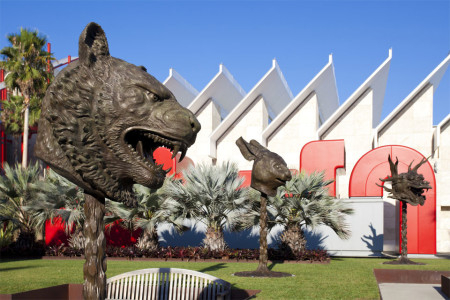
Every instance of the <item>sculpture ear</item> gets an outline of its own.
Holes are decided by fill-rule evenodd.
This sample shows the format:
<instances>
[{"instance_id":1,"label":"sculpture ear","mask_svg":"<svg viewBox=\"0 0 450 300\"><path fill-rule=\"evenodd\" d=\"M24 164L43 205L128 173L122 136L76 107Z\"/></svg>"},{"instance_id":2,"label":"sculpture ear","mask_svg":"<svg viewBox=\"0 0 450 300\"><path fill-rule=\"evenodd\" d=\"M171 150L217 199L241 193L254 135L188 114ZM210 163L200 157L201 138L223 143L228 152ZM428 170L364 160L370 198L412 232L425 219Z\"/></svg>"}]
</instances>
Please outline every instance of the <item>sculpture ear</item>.
<instances>
[{"instance_id":1,"label":"sculpture ear","mask_svg":"<svg viewBox=\"0 0 450 300\"><path fill-rule=\"evenodd\" d=\"M236 144L240 150L240 151L244 157L246 159L250 161L257 159L255 153L252 153L251 149L251 145L245 141L241 136L240 138L236 140Z\"/></svg>"},{"instance_id":2,"label":"sculpture ear","mask_svg":"<svg viewBox=\"0 0 450 300\"><path fill-rule=\"evenodd\" d=\"M110 56L109 51L107 40L105 34L103 30L97 23L91 22L85 28L81 34L79 40L79 58L80 62L89 66L93 64L101 57L106 57Z\"/></svg>"}]
</instances>

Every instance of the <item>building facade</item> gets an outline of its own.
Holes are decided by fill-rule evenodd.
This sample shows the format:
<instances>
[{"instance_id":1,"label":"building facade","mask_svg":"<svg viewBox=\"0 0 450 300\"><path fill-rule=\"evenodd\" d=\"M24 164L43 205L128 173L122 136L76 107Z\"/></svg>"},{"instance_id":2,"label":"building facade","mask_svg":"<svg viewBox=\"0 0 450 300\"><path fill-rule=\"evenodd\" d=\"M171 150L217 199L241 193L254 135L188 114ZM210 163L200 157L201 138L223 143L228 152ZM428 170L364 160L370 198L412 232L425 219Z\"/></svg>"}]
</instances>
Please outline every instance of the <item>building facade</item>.
<instances>
[{"instance_id":1,"label":"building facade","mask_svg":"<svg viewBox=\"0 0 450 300\"><path fill-rule=\"evenodd\" d=\"M284 158L290 169L313 171L325 171L327 177L336 180L330 188L331 194L349 203L356 212L348 218L353 237L345 241L339 240L335 234L326 228L321 228L308 232L311 242L309 247L323 247L335 255L354 255L367 256L399 251L400 240L399 235L399 204L388 197L376 183L391 173L386 158L390 155L399 159L399 171L404 172L413 159L416 164L423 156L429 159L419 170L434 188L426 193L427 199L425 206L408 209L408 251L412 254L433 254L450 252L450 185L445 183L450 182L450 114L437 125L433 125L433 95L450 62L449 55L407 96L385 119L380 119L392 54L390 50L388 56L372 74L340 106L337 91L332 55L321 71L297 95L293 95L276 61L262 78L249 92L245 92L224 65L219 65L219 71L209 83L199 92L188 83L182 76L172 69L164 83L174 94L180 103L195 114L202 126L196 142L188 151L186 159L180 164L169 156L165 159L167 167L171 166L174 172L180 172L190 164L207 163L217 164L229 160L236 162L244 176L249 176L252 164L242 157L235 144L236 139L242 136L247 140L254 139ZM7 139L2 131L2 161L6 160ZM2 98L7 96L2 89ZM253 239L256 248L258 239Z\"/></svg>"}]
</instances>

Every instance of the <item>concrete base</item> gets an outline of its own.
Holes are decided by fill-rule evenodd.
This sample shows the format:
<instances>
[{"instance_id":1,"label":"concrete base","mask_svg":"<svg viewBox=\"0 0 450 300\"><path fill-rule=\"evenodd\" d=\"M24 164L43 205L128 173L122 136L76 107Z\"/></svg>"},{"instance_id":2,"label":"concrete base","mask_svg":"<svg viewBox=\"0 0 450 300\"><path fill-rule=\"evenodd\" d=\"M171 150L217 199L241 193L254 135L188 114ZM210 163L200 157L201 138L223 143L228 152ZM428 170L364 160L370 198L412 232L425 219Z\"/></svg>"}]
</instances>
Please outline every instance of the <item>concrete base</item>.
<instances>
[{"instance_id":1,"label":"concrete base","mask_svg":"<svg viewBox=\"0 0 450 300\"><path fill-rule=\"evenodd\" d=\"M448 299L443 293L439 284L413 284L401 283L403 284L395 283L380 283L379 286L380 295L382 300L397 300L401 299L416 300L421 300L425 299L430 300L437 300Z\"/></svg>"},{"instance_id":2,"label":"concrete base","mask_svg":"<svg viewBox=\"0 0 450 300\"><path fill-rule=\"evenodd\" d=\"M449 299L445 294L446 286L442 278L448 278L450 275L450 271L432 271L410 270L382 269L374 269L374 274L378 283L381 299L386 300L392 299L393 300L406 299L410 300L435 299Z\"/></svg>"}]
</instances>

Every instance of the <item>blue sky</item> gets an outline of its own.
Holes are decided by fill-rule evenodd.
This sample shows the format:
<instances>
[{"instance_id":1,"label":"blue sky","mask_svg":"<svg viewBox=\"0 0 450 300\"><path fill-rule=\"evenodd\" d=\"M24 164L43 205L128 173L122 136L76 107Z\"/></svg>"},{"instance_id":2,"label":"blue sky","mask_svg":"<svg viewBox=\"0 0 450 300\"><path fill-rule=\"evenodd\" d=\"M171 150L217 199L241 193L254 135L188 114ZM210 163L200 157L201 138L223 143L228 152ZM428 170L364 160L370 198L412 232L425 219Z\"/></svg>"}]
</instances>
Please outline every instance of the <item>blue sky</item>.
<instances>
[{"instance_id":1,"label":"blue sky","mask_svg":"<svg viewBox=\"0 0 450 300\"><path fill-rule=\"evenodd\" d=\"M393 49L393 53L383 110L382 119L389 114L450 52L450 1L210 1L10 1L0 0L0 48L7 45L6 35L17 31L22 27L39 30L52 44L52 51L58 59L68 55L77 56L79 35L88 22L94 21L100 24L107 33L111 55L138 65L144 65L152 75L161 81L166 80L171 66L198 90L202 90L218 71L220 62L224 64L247 93L270 68L272 59L276 58L294 96L328 63L328 55L332 52L340 102L344 102L388 56L389 47ZM448 70L435 94L434 105L434 124L438 123L450 113L450 70Z\"/></svg>"}]
</instances>

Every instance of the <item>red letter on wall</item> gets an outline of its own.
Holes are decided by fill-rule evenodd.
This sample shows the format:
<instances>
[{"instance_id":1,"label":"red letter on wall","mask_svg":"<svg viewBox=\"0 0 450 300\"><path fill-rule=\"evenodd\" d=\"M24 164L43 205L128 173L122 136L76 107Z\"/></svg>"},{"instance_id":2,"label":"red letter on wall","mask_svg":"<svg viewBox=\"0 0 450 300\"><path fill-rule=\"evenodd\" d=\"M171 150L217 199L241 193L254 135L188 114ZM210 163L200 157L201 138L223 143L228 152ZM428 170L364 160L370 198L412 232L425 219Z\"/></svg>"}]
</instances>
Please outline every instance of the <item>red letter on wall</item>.
<instances>
[{"instance_id":1,"label":"red letter on wall","mask_svg":"<svg viewBox=\"0 0 450 300\"><path fill-rule=\"evenodd\" d=\"M325 179L333 179L334 183L329 187L329 194L332 196L336 196L336 169L341 168L345 168L345 150L344 139L340 140L323 140L308 142L302 149L300 155L300 171L306 171L307 173L311 173L315 171L325 171Z\"/></svg>"},{"instance_id":2,"label":"red letter on wall","mask_svg":"<svg viewBox=\"0 0 450 300\"><path fill-rule=\"evenodd\" d=\"M377 183L381 185L379 178L385 178L390 175L390 169L388 161L389 154L395 162L396 158L399 160L398 171L400 173L406 172L410 163L414 161L413 165L417 164L424 156L416 150L408 147L397 145L389 145L380 147L372 150L363 155L352 170L349 185L349 197L382 197L384 191L375 184ZM432 189L425 192L426 200L424 206L408 206L407 216L408 220L407 225L408 253L423 254L436 254L436 183L433 169L428 161L417 170L430 182Z\"/></svg>"}]
</instances>

